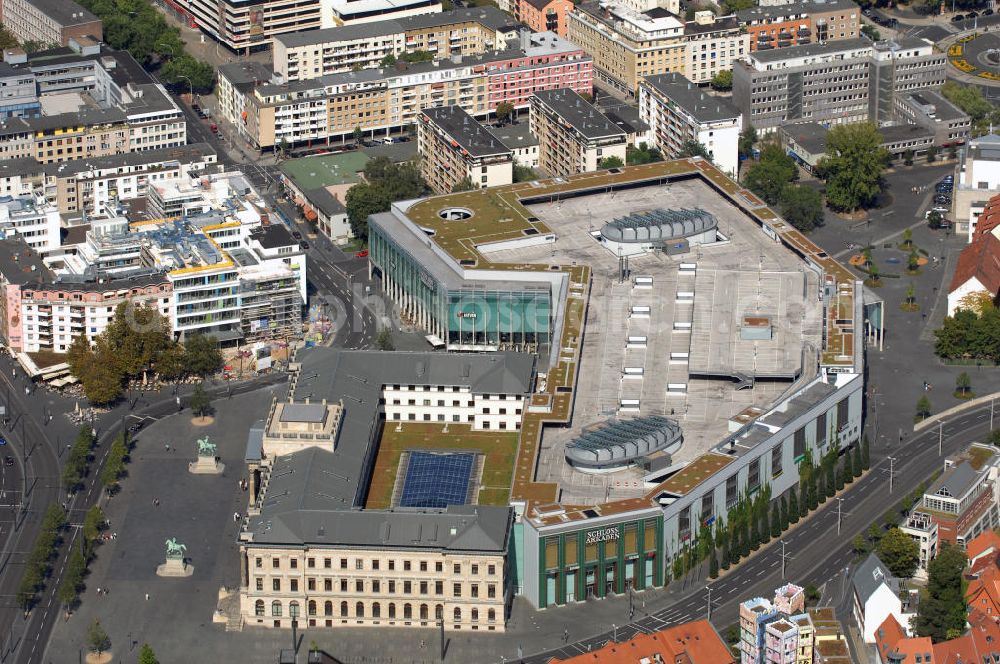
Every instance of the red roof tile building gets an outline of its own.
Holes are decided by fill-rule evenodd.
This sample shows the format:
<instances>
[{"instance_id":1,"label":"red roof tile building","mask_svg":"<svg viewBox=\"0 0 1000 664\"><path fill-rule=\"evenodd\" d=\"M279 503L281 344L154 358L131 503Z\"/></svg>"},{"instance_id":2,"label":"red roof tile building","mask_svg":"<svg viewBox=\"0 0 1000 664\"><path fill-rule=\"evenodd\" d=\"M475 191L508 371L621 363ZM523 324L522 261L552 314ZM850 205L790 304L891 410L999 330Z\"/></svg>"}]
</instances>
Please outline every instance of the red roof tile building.
<instances>
[{"instance_id":1,"label":"red roof tile building","mask_svg":"<svg viewBox=\"0 0 1000 664\"><path fill-rule=\"evenodd\" d=\"M994 298L1000 290L1000 241L993 232L987 232L979 236L961 252L949 289L948 300L948 316L953 315L959 309L967 305L968 297L977 293L984 293ZM995 218L995 223L1000 223L1000 213ZM994 223L993 218L982 223ZM975 232L979 234L979 227Z\"/></svg>"},{"instance_id":2,"label":"red roof tile building","mask_svg":"<svg viewBox=\"0 0 1000 664\"><path fill-rule=\"evenodd\" d=\"M567 659L552 659L549 663L574 664L596 663L603 664L637 664L642 661L682 662L686 664L735 664L735 659L729 649L709 622L704 620L683 624L650 634L637 634L634 638L618 643L610 642L602 648Z\"/></svg>"},{"instance_id":3,"label":"red roof tile building","mask_svg":"<svg viewBox=\"0 0 1000 664\"><path fill-rule=\"evenodd\" d=\"M879 664L970 664L982 662L992 662L994 654L1000 653L1000 626L995 616L989 616L973 608L967 617L971 628L965 634L954 639L933 644L929 637L918 637L906 638L904 631L894 616L890 615L880 626L876 635L876 645Z\"/></svg>"}]
</instances>

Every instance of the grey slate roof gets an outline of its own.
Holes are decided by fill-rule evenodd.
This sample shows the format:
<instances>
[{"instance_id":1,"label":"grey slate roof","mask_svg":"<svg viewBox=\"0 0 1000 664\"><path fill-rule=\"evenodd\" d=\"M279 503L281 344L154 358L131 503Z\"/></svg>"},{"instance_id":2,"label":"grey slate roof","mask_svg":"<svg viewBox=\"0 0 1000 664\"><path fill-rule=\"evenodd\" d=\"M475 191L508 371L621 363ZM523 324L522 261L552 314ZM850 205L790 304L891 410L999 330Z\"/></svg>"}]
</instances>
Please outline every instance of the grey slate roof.
<instances>
[{"instance_id":1,"label":"grey slate roof","mask_svg":"<svg viewBox=\"0 0 1000 664\"><path fill-rule=\"evenodd\" d=\"M790 4L767 6L757 6L735 12L736 17L744 24L757 20L769 21L777 18L788 19L793 17L810 16L817 13L825 13L842 9L858 9L857 4L850 0L828 0L820 2L801 2Z\"/></svg>"},{"instance_id":2,"label":"grey slate roof","mask_svg":"<svg viewBox=\"0 0 1000 664\"><path fill-rule=\"evenodd\" d=\"M174 161L185 163L200 161L209 155L217 154L209 143L193 143L181 146L95 157L43 164L39 167L48 175L65 177L70 175L89 171L123 167Z\"/></svg>"},{"instance_id":3,"label":"grey slate roof","mask_svg":"<svg viewBox=\"0 0 1000 664\"><path fill-rule=\"evenodd\" d=\"M872 553L855 571L852 581L853 587L856 595L863 606L874 592L883 585L888 585L895 595L898 589L898 580L892 576L888 569L876 554Z\"/></svg>"},{"instance_id":4,"label":"grey slate roof","mask_svg":"<svg viewBox=\"0 0 1000 664\"><path fill-rule=\"evenodd\" d=\"M327 217L346 213L346 207L330 191L322 187L305 192L309 203L315 207Z\"/></svg>"},{"instance_id":5,"label":"grey slate roof","mask_svg":"<svg viewBox=\"0 0 1000 664\"><path fill-rule=\"evenodd\" d=\"M292 403L290 404L285 404L282 410L280 420L282 422L292 422L315 423L323 422L326 417L328 407L321 403Z\"/></svg>"},{"instance_id":6,"label":"grey slate roof","mask_svg":"<svg viewBox=\"0 0 1000 664\"><path fill-rule=\"evenodd\" d=\"M564 120L585 137L593 139L619 135L624 139L626 133L596 108L593 104L585 100L573 90L568 88L538 91L533 94L552 109Z\"/></svg>"},{"instance_id":7,"label":"grey slate roof","mask_svg":"<svg viewBox=\"0 0 1000 664\"><path fill-rule=\"evenodd\" d=\"M506 550L511 524L511 513L508 507L462 505L440 509L418 508L397 508L390 510L354 510L343 504L329 488L343 471L334 453L320 448L310 448L275 459L259 515L250 516L243 538L251 537L254 544L327 546L367 548L400 548L410 550L437 550L500 554Z\"/></svg>"},{"instance_id":8,"label":"grey slate roof","mask_svg":"<svg viewBox=\"0 0 1000 664\"><path fill-rule=\"evenodd\" d=\"M663 74L645 77L645 82L661 93L699 122L712 122L735 118L740 116L740 112L733 107L727 100L706 94L696 85L692 83L683 75L676 73Z\"/></svg>"},{"instance_id":9,"label":"grey slate roof","mask_svg":"<svg viewBox=\"0 0 1000 664\"><path fill-rule=\"evenodd\" d=\"M451 138L455 141L473 157L482 157L509 153L510 149L486 127L459 106L454 105L423 109L422 114L426 116L437 125Z\"/></svg>"},{"instance_id":10,"label":"grey slate roof","mask_svg":"<svg viewBox=\"0 0 1000 664\"><path fill-rule=\"evenodd\" d=\"M525 121L515 124L508 124L501 127L491 128L492 133L503 142L503 144L512 150L526 148L539 145L538 138L530 132L530 123Z\"/></svg>"},{"instance_id":11,"label":"grey slate roof","mask_svg":"<svg viewBox=\"0 0 1000 664\"><path fill-rule=\"evenodd\" d=\"M245 458L245 462L258 462L262 460L263 443L263 439L265 427L265 422L262 420L257 420L249 430Z\"/></svg>"},{"instance_id":12,"label":"grey slate roof","mask_svg":"<svg viewBox=\"0 0 1000 664\"><path fill-rule=\"evenodd\" d=\"M36 252L28 246L23 237L17 235L10 238L0 240L0 278L9 283L23 285L43 280L50 281L54 278L51 270L46 266Z\"/></svg>"},{"instance_id":13,"label":"grey slate roof","mask_svg":"<svg viewBox=\"0 0 1000 664\"><path fill-rule=\"evenodd\" d=\"M98 17L75 2L64 0L28 0L29 4L33 5L40 13L50 18L60 26L68 27L88 23L101 21Z\"/></svg>"},{"instance_id":14,"label":"grey slate roof","mask_svg":"<svg viewBox=\"0 0 1000 664\"><path fill-rule=\"evenodd\" d=\"M219 77L225 77L233 87L242 92L250 90L256 85L270 81L273 75L270 65L256 61L248 61L245 60L224 64L218 67ZM281 35L273 37L277 40Z\"/></svg>"},{"instance_id":15,"label":"grey slate roof","mask_svg":"<svg viewBox=\"0 0 1000 664\"><path fill-rule=\"evenodd\" d=\"M926 495L939 495L945 497L959 498L965 493L978 481L980 473L974 469L968 461L963 461L944 472L931 486L926 492Z\"/></svg>"}]
</instances>

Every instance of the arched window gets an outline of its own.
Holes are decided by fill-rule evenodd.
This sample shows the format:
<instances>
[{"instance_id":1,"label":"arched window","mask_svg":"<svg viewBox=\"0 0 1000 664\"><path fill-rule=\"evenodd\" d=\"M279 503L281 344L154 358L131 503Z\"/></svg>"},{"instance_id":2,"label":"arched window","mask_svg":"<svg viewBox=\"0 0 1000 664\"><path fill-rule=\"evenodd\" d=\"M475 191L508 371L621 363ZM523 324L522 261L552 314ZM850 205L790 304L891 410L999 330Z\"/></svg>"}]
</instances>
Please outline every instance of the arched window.
<instances>
[{"instance_id":1,"label":"arched window","mask_svg":"<svg viewBox=\"0 0 1000 664\"><path fill-rule=\"evenodd\" d=\"M457 622L461 622L461 611L460 607L455 607L454 612L454 621Z\"/></svg>"},{"instance_id":2,"label":"arched window","mask_svg":"<svg viewBox=\"0 0 1000 664\"><path fill-rule=\"evenodd\" d=\"M276 600L272 602L272 616L280 617L282 614L282 605L280 601Z\"/></svg>"},{"instance_id":3,"label":"arched window","mask_svg":"<svg viewBox=\"0 0 1000 664\"><path fill-rule=\"evenodd\" d=\"M404 604L403 615L404 619L412 619L412 606L408 603Z\"/></svg>"},{"instance_id":4,"label":"arched window","mask_svg":"<svg viewBox=\"0 0 1000 664\"><path fill-rule=\"evenodd\" d=\"M396 612L394 603L390 603L388 606L388 617L391 619L395 619L396 615Z\"/></svg>"},{"instance_id":5,"label":"arched window","mask_svg":"<svg viewBox=\"0 0 1000 664\"><path fill-rule=\"evenodd\" d=\"M308 601L308 615L313 616L317 616L317 603L313 600Z\"/></svg>"},{"instance_id":6,"label":"arched window","mask_svg":"<svg viewBox=\"0 0 1000 664\"><path fill-rule=\"evenodd\" d=\"M341 617L347 617L348 615L348 604L346 601L342 601L340 605L340 613Z\"/></svg>"},{"instance_id":7,"label":"arched window","mask_svg":"<svg viewBox=\"0 0 1000 664\"><path fill-rule=\"evenodd\" d=\"M427 620L429 615L429 606L423 603L420 607L420 620Z\"/></svg>"},{"instance_id":8,"label":"arched window","mask_svg":"<svg viewBox=\"0 0 1000 664\"><path fill-rule=\"evenodd\" d=\"M474 608L471 611L471 621L474 623L478 622L478 609Z\"/></svg>"},{"instance_id":9,"label":"arched window","mask_svg":"<svg viewBox=\"0 0 1000 664\"><path fill-rule=\"evenodd\" d=\"M265 616L265 604L263 600L257 600L255 604L255 616Z\"/></svg>"},{"instance_id":10,"label":"arched window","mask_svg":"<svg viewBox=\"0 0 1000 664\"><path fill-rule=\"evenodd\" d=\"M443 620L444 614L443 605L437 604L435 607L435 619Z\"/></svg>"},{"instance_id":11,"label":"arched window","mask_svg":"<svg viewBox=\"0 0 1000 664\"><path fill-rule=\"evenodd\" d=\"M324 605L324 616L333 616L333 605L332 601L326 601Z\"/></svg>"},{"instance_id":12,"label":"arched window","mask_svg":"<svg viewBox=\"0 0 1000 664\"><path fill-rule=\"evenodd\" d=\"M495 622L496 617L495 610L493 609L489 609L488 612L488 622L493 623Z\"/></svg>"},{"instance_id":13,"label":"arched window","mask_svg":"<svg viewBox=\"0 0 1000 664\"><path fill-rule=\"evenodd\" d=\"M290 601L289 613L292 618L299 618L299 605L297 601Z\"/></svg>"},{"instance_id":14,"label":"arched window","mask_svg":"<svg viewBox=\"0 0 1000 664\"><path fill-rule=\"evenodd\" d=\"M356 617L364 617L365 612L364 610L364 606L363 602L358 601L356 605L355 613Z\"/></svg>"},{"instance_id":15,"label":"arched window","mask_svg":"<svg viewBox=\"0 0 1000 664\"><path fill-rule=\"evenodd\" d=\"M372 617L376 618L380 618L381 616L380 604L378 602L374 602L372 608Z\"/></svg>"}]
</instances>

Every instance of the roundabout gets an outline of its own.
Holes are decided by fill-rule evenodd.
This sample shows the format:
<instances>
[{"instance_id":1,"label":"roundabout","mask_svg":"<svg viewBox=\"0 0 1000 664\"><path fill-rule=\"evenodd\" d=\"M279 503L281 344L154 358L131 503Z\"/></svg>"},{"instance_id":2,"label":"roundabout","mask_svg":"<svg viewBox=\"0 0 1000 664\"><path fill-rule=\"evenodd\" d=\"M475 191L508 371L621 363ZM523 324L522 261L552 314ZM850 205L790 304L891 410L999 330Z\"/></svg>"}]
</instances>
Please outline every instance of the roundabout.
<instances>
[{"instance_id":1,"label":"roundabout","mask_svg":"<svg viewBox=\"0 0 1000 664\"><path fill-rule=\"evenodd\" d=\"M972 33L962 37L948 47L947 54L950 65L967 75L986 81L1000 82L1000 35L993 33Z\"/></svg>"}]
</instances>

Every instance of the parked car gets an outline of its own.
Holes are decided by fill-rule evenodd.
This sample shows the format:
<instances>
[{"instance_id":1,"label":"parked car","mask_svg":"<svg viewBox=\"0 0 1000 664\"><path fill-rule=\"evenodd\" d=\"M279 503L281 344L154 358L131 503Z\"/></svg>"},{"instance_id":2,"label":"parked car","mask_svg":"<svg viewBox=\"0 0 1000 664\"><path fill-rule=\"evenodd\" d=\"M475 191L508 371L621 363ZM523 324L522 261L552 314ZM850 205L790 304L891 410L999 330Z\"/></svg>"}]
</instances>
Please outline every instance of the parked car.
<instances>
[{"instance_id":1,"label":"parked car","mask_svg":"<svg viewBox=\"0 0 1000 664\"><path fill-rule=\"evenodd\" d=\"M214 133L218 133L218 126L215 122L210 125L210 130Z\"/></svg>"},{"instance_id":2,"label":"parked car","mask_svg":"<svg viewBox=\"0 0 1000 664\"><path fill-rule=\"evenodd\" d=\"M292 234L293 238L297 240L301 240L302 236L301 232L297 231L293 231Z\"/></svg>"},{"instance_id":3,"label":"parked car","mask_svg":"<svg viewBox=\"0 0 1000 664\"><path fill-rule=\"evenodd\" d=\"M13 457L11 456L5 456L4 461L4 465L8 467L13 466L15 461Z\"/></svg>"},{"instance_id":4,"label":"parked car","mask_svg":"<svg viewBox=\"0 0 1000 664\"><path fill-rule=\"evenodd\" d=\"M307 250L311 247L310 246L308 242L304 240L303 239L300 243L300 248L303 250Z\"/></svg>"},{"instance_id":5,"label":"parked car","mask_svg":"<svg viewBox=\"0 0 1000 664\"><path fill-rule=\"evenodd\" d=\"M953 185L949 184L940 184L936 186L936 193L945 193L947 194L953 192Z\"/></svg>"},{"instance_id":6,"label":"parked car","mask_svg":"<svg viewBox=\"0 0 1000 664\"><path fill-rule=\"evenodd\" d=\"M982 13L983 16L990 16L994 14L994 10L992 9L986 8Z\"/></svg>"},{"instance_id":7,"label":"parked car","mask_svg":"<svg viewBox=\"0 0 1000 664\"><path fill-rule=\"evenodd\" d=\"M368 250L361 250L355 253L355 257L359 258L363 258L368 257L369 253Z\"/></svg>"},{"instance_id":8,"label":"parked car","mask_svg":"<svg viewBox=\"0 0 1000 664\"><path fill-rule=\"evenodd\" d=\"M952 199L949 195L941 193L943 194L938 194L934 196L933 201L934 203L939 204L945 205L946 204L950 204Z\"/></svg>"},{"instance_id":9,"label":"parked car","mask_svg":"<svg viewBox=\"0 0 1000 664\"><path fill-rule=\"evenodd\" d=\"M0 437L0 446L3 446L7 444L5 437L1 436Z\"/></svg>"},{"instance_id":10,"label":"parked car","mask_svg":"<svg viewBox=\"0 0 1000 664\"><path fill-rule=\"evenodd\" d=\"M961 14L957 14L950 20L953 22L959 22L965 19L965 18L966 17Z\"/></svg>"},{"instance_id":11,"label":"parked car","mask_svg":"<svg viewBox=\"0 0 1000 664\"><path fill-rule=\"evenodd\" d=\"M974 11L972 11L967 14L966 15L966 19L969 19L976 18L979 16L978 12Z\"/></svg>"}]
</instances>

